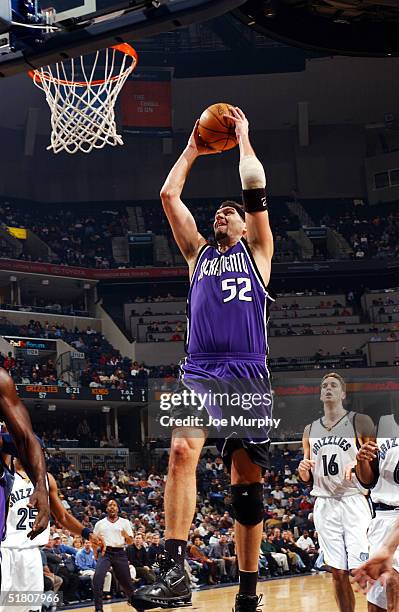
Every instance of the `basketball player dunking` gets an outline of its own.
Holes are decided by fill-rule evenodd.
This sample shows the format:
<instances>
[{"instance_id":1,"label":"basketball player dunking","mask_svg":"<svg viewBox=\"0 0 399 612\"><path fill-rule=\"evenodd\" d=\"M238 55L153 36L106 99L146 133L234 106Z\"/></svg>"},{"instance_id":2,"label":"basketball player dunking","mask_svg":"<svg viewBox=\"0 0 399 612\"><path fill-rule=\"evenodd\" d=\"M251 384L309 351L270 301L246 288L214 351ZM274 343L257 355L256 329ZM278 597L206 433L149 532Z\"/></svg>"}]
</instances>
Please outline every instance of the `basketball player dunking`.
<instances>
[{"instance_id":1,"label":"basketball player dunking","mask_svg":"<svg viewBox=\"0 0 399 612\"><path fill-rule=\"evenodd\" d=\"M375 439L370 440L361 447L357 455L356 474L363 485L371 487L371 498L375 512L375 516L372 520L368 532L368 537L370 545L370 556L374 555L382 545L386 537L399 519L399 424L394 415L382 415L379 421ZM376 582L369 591L367 595L369 612L381 612L385 609L389 612L399 612L399 550L394 553L393 568L386 577L385 584Z\"/></svg>"},{"instance_id":2,"label":"basketball player dunking","mask_svg":"<svg viewBox=\"0 0 399 612\"><path fill-rule=\"evenodd\" d=\"M325 564L331 567L336 602L340 612L353 612L355 608L355 600L349 578L349 572L363 563L368 557L368 547L367 532L371 519L371 510L366 497L367 491L363 489L353 473L358 448L373 435L374 425L369 416L346 411L342 403L346 396L346 385L344 380L338 373L329 373L322 378L320 398L324 409L324 416L305 428L303 439L304 457L298 468L300 478L304 482L313 482L312 495L316 497L314 508L314 520Z\"/></svg>"},{"instance_id":3,"label":"basketball player dunking","mask_svg":"<svg viewBox=\"0 0 399 612\"><path fill-rule=\"evenodd\" d=\"M270 299L267 288L270 276L273 245L265 193L266 180L264 170L250 143L248 122L242 110L233 107L232 111L240 153L240 171L244 206L230 201L223 202L215 213L214 228L217 247L210 246L198 231L194 218L180 197L190 169L198 156L214 152L200 141L197 122L186 147L167 178L161 192L162 203L177 243L188 264L191 284L188 300L188 320L187 357L181 370L185 386L197 378L222 382L227 377L240 381L259 380L269 398L265 414L270 417L272 403L268 370L266 366L267 342L267 309ZM196 504L196 467L207 435L206 430L187 427L173 430L165 498L167 559L163 559L160 578L155 584L138 589L130 602L137 608L148 609L186 605L191 601L190 585L184 571L184 560L188 535ZM235 612L256 612L261 598L256 595L258 562L264 516L262 479L264 470L268 465L268 431L262 431L255 441L231 435L224 440L222 455L231 476L237 552L240 574L240 585L235 604Z\"/></svg>"},{"instance_id":4,"label":"basketball player dunking","mask_svg":"<svg viewBox=\"0 0 399 612\"><path fill-rule=\"evenodd\" d=\"M10 595L18 593L21 597L25 593L35 599L24 607L21 603L18 608L19 612L40 612L42 605L40 596L44 588L44 581L42 561L40 547L45 545L49 541L50 531L50 525L32 541L28 536L37 512L29 506L29 500L34 486L19 460L15 459L13 463L14 473L14 481L9 500L6 528L6 536L2 544L2 568L1 601L0 612L7 612L10 608ZM94 535L90 529L85 527L66 510L59 499L57 483L52 475L47 473L47 491L51 514L59 526L66 528L74 535L80 535L86 539L90 539L93 546L103 547L102 540Z\"/></svg>"},{"instance_id":5,"label":"basketball player dunking","mask_svg":"<svg viewBox=\"0 0 399 612\"><path fill-rule=\"evenodd\" d=\"M49 518L49 507L46 483L46 468L44 458L40 444L33 432L29 415L25 407L18 396L15 386L11 378L5 370L0 367L0 419L4 421L12 437L22 464L35 485L29 500L29 505L32 510L36 508L36 515L30 527L27 537L33 539L47 528ZM6 524L7 508L7 501L12 487L13 475L6 465L2 458L0 458L0 540L4 538ZM7 452L3 445L3 453Z\"/></svg>"}]
</instances>

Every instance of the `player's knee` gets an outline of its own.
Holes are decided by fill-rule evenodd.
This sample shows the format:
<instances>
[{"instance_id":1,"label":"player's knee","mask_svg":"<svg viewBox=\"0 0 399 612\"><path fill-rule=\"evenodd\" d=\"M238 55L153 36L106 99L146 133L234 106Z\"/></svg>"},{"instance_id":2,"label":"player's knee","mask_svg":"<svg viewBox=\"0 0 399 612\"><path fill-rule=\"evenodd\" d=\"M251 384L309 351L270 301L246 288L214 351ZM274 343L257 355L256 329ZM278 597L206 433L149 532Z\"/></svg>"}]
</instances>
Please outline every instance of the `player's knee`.
<instances>
[{"instance_id":1,"label":"player's knee","mask_svg":"<svg viewBox=\"0 0 399 612\"><path fill-rule=\"evenodd\" d=\"M235 518L240 524L248 526L255 526L263 521L264 515L263 485L262 483L256 482L256 483L241 485L232 485L231 488L233 513Z\"/></svg>"},{"instance_id":2,"label":"player's knee","mask_svg":"<svg viewBox=\"0 0 399 612\"><path fill-rule=\"evenodd\" d=\"M197 455L195 450L186 438L181 437L177 437L172 440L170 452L170 468L181 466L186 466L193 462L197 460Z\"/></svg>"}]
</instances>

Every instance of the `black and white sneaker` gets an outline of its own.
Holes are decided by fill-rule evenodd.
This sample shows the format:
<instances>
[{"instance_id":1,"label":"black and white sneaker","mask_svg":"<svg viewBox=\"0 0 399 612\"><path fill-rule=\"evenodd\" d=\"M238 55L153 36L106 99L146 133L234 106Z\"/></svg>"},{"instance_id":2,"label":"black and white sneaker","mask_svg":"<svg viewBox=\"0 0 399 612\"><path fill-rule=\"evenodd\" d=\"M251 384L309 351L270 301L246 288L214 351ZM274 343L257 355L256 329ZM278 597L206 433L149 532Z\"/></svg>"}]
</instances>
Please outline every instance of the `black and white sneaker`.
<instances>
[{"instance_id":1,"label":"black and white sneaker","mask_svg":"<svg viewBox=\"0 0 399 612\"><path fill-rule=\"evenodd\" d=\"M148 610L156 608L169 608L191 606L191 594L190 581L184 570L167 554L163 554L158 556L157 560L160 568L160 575L155 583L141 587L135 591L129 602L137 610Z\"/></svg>"},{"instance_id":2,"label":"black and white sneaker","mask_svg":"<svg viewBox=\"0 0 399 612\"><path fill-rule=\"evenodd\" d=\"M259 606L261 606L262 598L263 600L263 595L258 596L244 595L237 594L236 599L235 606L232 612L261 612Z\"/></svg>"}]
</instances>

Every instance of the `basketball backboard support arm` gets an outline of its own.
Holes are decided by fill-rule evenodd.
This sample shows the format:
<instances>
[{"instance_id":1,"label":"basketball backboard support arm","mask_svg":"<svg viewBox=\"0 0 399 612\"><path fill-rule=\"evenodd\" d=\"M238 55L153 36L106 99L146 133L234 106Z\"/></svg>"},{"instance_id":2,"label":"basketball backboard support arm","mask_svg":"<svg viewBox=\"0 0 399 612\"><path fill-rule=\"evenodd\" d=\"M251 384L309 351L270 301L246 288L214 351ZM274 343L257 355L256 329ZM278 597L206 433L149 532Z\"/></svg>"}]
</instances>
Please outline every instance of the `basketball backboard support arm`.
<instances>
[{"instance_id":1,"label":"basketball backboard support arm","mask_svg":"<svg viewBox=\"0 0 399 612\"><path fill-rule=\"evenodd\" d=\"M243 4L246 0L151 0L141 3L141 9L130 9L114 14L112 19L108 20L104 17L97 21L89 21L76 28L53 33L41 42L27 43L23 49L0 55L0 77L5 77L55 63L66 58L88 54L100 49L124 42L133 42L165 32L219 16ZM133 3L126 2L126 6Z\"/></svg>"}]
</instances>

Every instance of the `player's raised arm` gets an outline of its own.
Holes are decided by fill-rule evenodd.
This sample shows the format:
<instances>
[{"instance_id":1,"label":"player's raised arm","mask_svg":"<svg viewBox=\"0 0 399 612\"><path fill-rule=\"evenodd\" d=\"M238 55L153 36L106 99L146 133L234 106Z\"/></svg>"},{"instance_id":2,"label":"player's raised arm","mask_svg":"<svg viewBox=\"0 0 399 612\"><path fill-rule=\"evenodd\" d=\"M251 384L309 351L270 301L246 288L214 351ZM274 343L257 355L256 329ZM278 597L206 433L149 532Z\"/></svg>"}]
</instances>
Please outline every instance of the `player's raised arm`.
<instances>
[{"instance_id":1,"label":"player's raised arm","mask_svg":"<svg viewBox=\"0 0 399 612\"><path fill-rule=\"evenodd\" d=\"M266 178L264 168L255 153L249 138L249 123L243 111L237 107L231 107L231 113L228 118L234 121L240 152L240 164L239 168L243 192L243 201L245 209L245 220L247 229L246 238L266 286L270 277L271 263L274 248L272 231L270 227L265 188L266 188Z\"/></svg>"},{"instance_id":2,"label":"player's raised arm","mask_svg":"<svg viewBox=\"0 0 399 612\"><path fill-rule=\"evenodd\" d=\"M188 175L191 168L198 156L207 154L218 153L201 142L198 132L198 121L197 121L191 134L186 147L181 155L171 170L161 190L160 195L163 207L171 227L175 239L183 256L189 264L196 259L199 250L206 242L203 236L199 233L193 216L181 199L181 195Z\"/></svg>"},{"instance_id":3,"label":"player's raised arm","mask_svg":"<svg viewBox=\"0 0 399 612\"><path fill-rule=\"evenodd\" d=\"M32 531L27 535L32 539L46 528L49 520L49 507L46 483L46 467L43 453L40 445L33 432L30 418L28 412L18 396L15 386L11 378L5 370L0 367L0 405L7 427L13 438L18 451L20 460L27 474L35 486L34 492L30 499L30 505L36 508L38 512Z\"/></svg>"}]
</instances>

